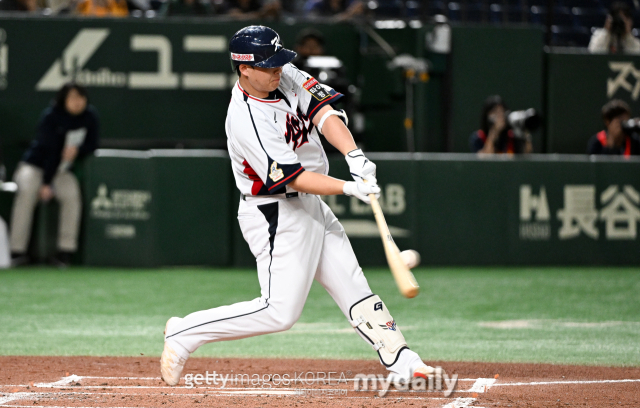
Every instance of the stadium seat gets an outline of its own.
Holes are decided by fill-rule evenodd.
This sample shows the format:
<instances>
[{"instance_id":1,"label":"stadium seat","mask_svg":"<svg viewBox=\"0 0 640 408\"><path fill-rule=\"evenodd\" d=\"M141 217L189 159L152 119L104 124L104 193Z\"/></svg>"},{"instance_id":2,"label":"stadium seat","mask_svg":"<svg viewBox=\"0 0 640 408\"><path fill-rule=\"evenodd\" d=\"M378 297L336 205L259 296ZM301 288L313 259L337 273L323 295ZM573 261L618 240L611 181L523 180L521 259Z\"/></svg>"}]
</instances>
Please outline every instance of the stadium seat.
<instances>
[{"instance_id":1,"label":"stadium seat","mask_svg":"<svg viewBox=\"0 0 640 408\"><path fill-rule=\"evenodd\" d=\"M548 5L548 1L546 0L527 0L527 4L530 6L547 7Z\"/></svg>"},{"instance_id":2,"label":"stadium seat","mask_svg":"<svg viewBox=\"0 0 640 408\"><path fill-rule=\"evenodd\" d=\"M551 33L552 31L551 45L556 46L581 47L587 47L591 36L591 31L583 27L570 27L552 26Z\"/></svg>"},{"instance_id":3,"label":"stadium seat","mask_svg":"<svg viewBox=\"0 0 640 408\"><path fill-rule=\"evenodd\" d=\"M511 23L526 23L528 20L528 8L523 8L519 6L510 6L507 11L507 21Z\"/></svg>"},{"instance_id":4,"label":"stadium seat","mask_svg":"<svg viewBox=\"0 0 640 408\"><path fill-rule=\"evenodd\" d=\"M483 2L478 1L474 2L470 2L466 6L462 13L464 21L469 22L477 23L484 22L488 21L488 11L486 6Z\"/></svg>"},{"instance_id":5,"label":"stadium seat","mask_svg":"<svg viewBox=\"0 0 640 408\"><path fill-rule=\"evenodd\" d=\"M509 6L509 7L526 8L526 6L524 2L524 0L504 0L503 3L505 5Z\"/></svg>"},{"instance_id":6,"label":"stadium seat","mask_svg":"<svg viewBox=\"0 0 640 408\"><path fill-rule=\"evenodd\" d=\"M546 22L546 16L547 12L545 7L539 6L531 6L530 11L529 18L529 22L533 24L539 24L544 25Z\"/></svg>"},{"instance_id":7,"label":"stadium seat","mask_svg":"<svg viewBox=\"0 0 640 408\"><path fill-rule=\"evenodd\" d=\"M461 8L459 3L455 2L449 2L447 6L448 8L448 16L449 20L454 21L461 21Z\"/></svg>"},{"instance_id":8,"label":"stadium seat","mask_svg":"<svg viewBox=\"0 0 640 408\"><path fill-rule=\"evenodd\" d=\"M504 21L503 14L503 9L502 5L497 3L494 3L489 6L489 21L493 23L501 23Z\"/></svg>"},{"instance_id":9,"label":"stadium seat","mask_svg":"<svg viewBox=\"0 0 640 408\"><path fill-rule=\"evenodd\" d=\"M438 15L439 14L443 15L447 15L447 13L445 9L445 3L441 1L431 1L427 2L427 14L430 16Z\"/></svg>"},{"instance_id":10,"label":"stadium seat","mask_svg":"<svg viewBox=\"0 0 640 408\"><path fill-rule=\"evenodd\" d=\"M405 3L405 13L406 17L419 17L421 14L421 6L419 1L415 0L407 0Z\"/></svg>"},{"instance_id":11,"label":"stadium seat","mask_svg":"<svg viewBox=\"0 0 640 408\"><path fill-rule=\"evenodd\" d=\"M579 26L587 28L598 27L603 27L606 19L606 14L599 10L593 9L589 9L574 7L572 11Z\"/></svg>"},{"instance_id":12,"label":"stadium seat","mask_svg":"<svg viewBox=\"0 0 640 408\"><path fill-rule=\"evenodd\" d=\"M391 17L396 18L403 17L404 3L400 0L377 0L377 6L374 11L375 17Z\"/></svg>"},{"instance_id":13,"label":"stadium seat","mask_svg":"<svg viewBox=\"0 0 640 408\"><path fill-rule=\"evenodd\" d=\"M569 8L565 7L560 7L556 6L553 11L552 20L553 25L565 27L572 27L576 26L574 16L571 12Z\"/></svg>"}]
</instances>

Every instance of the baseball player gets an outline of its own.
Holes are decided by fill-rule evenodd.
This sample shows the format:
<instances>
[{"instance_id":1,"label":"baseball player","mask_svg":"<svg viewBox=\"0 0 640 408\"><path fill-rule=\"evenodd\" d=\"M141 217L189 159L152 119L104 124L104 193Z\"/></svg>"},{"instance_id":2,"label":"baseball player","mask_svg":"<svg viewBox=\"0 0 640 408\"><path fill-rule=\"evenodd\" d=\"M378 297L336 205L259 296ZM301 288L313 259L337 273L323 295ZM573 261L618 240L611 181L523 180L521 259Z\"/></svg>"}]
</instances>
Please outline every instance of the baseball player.
<instances>
[{"instance_id":1,"label":"baseball player","mask_svg":"<svg viewBox=\"0 0 640 408\"><path fill-rule=\"evenodd\" d=\"M297 53L284 48L277 32L264 26L250 26L238 31L229 42L231 62L239 78L233 89L226 120L229 153L237 188L241 191L238 218L243 235L256 259L261 296L253 300L196 312L183 318L173 317L168 320L165 329L165 344L161 359L161 376L168 385L177 385L188 356L205 343L237 339L287 330L299 319L314 278L328 291L359 335L377 351L380 361L389 371L402 378L421 377L426 379L433 371L410 349L383 301L371 291L342 226L330 209L318 196L346 194L370 204L369 194L379 195L375 165L357 148L347 127L347 116L330 105L343 96L290 64ZM320 141L321 134L344 155L355 181L345 181L329 177L328 161Z\"/></svg>"}]
</instances>

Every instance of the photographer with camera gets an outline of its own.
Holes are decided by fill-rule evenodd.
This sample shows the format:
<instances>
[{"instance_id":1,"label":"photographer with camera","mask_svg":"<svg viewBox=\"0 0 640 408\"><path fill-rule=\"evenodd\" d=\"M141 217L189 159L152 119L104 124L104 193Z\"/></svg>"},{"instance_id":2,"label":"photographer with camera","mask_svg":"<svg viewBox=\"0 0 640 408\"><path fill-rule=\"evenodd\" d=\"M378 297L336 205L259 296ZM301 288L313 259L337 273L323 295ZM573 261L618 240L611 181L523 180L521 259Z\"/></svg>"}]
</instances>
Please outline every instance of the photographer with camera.
<instances>
[{"instance_id":1,"label":"photographer with camera","mask_svg":"<svg viewBox=\"0 0 640 408\"><path fill-rule=\"evenodd\" d=\"M632 31L633 25L632 10L627 3L618 1L613 3L607 16L604 27L593 32L588 48L591 53L622 53L635 54L640 53L640 40L632 35Z\"/></svg>"},{"instance_id":2,"label":"photographer with camera","mask_svg":"<svg viewBox=\"0 0 640 408\"><path fill-rule=\"evenodd\" d=\"M640 131L640 118L630 119L630 109L627 103L618 99L613 99L602 107L602 117L606 128L589 139L587 152L588 154L609 155L619 155L628 156L640 154L640 138L637 136Z\"/></svg>"},{"instance_id":3,"label":"photographer with camera","mask_svg":"<svg viewBox=\"0 0 640 408\"><path fill-rule=\"evenodd\" d=\"M481 118L481 128L472 134L470 138L470 147L472 152L484 154L498 154L502 153L513 154L531 153L533 149L530 132L538 128L541 123L540 116L532 109L520 111L509 112L500 96L496 95L487 98L484 103Z\"/></svg>"}]
</instances>

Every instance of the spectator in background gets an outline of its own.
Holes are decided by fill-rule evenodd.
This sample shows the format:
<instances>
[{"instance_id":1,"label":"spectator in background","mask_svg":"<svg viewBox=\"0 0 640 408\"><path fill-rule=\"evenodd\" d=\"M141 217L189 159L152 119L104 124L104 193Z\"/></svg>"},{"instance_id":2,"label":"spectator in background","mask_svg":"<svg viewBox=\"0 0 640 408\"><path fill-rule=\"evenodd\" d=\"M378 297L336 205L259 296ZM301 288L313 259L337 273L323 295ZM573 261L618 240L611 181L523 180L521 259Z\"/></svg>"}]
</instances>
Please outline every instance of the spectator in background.
<instances>
[{"instance_id":1,"label":"spectator in background","mask_svg":"<svg viewBox=\"0 0 640 408\"><path fill-rule=\"evenodd\" d=\"M228 15L238 19L253 19L258 18L279 17L281 10L281 5L280 0L228 0L227 5L227 13Z\"/></svg>"},{"instance_id":2,"label":"spectator in background","mask_svg":"<svg viewBox=\"0 0 640 408\"><path fill-rule=\"evenodd\" d=\"M29 263L27 252L34 210L39 200L47 202L56 197L60 204L60 211L58 237L58 255L51 261L60 266L70 265L72 254L76 252L82 202L78 180L71 171L74 164L94 151L98 144L98 117L95 108L88 104L88 97L85 87L72 83L67 83L59 90L51 107L44 111L39 123L36 137L18 165L13 178L18 187L12 210L10 243L13 261L16 266Z\"/></svg>"},{"instance_id":3,"label":"spectator in background","mask_svg":"<svg viewBox=\"0 0 640 408\"><path fill-rule=\"evenodd\" d=\"M604 105L602 109L602 117L606 128L590 138L587 150L587 154L608 155L622 155L627 156L640 154L640 140L637 134L630 134L624 131L622 124L630 119L630 109L627 103L618 99L614 99Z\"/></svg>"},{"instance_id":4,"label":"spectator in background","mask_svg":"<svg viewBox=\"0 0 640 408\"><path fill-rule=\"evenodd\" d=\"M128 16L129 12L127 4L125 0L80 0L77 5L76 10L77 14L86 16L105 17L124 17Z\"/></svg>"},{"instance_id":5,"label":"spectator in background","mask_svg":"<svg viewBox=\"0 0 640 408\"><path fill-rule=\"evenodd\" d=\"M210 0L168 0L163 2L162 9L159 11L159 15L164 16L205 16L213 14L214 11Z\"/></svg>"},{"instance_id":6,"label":"spectator in background","mask_svg":"<svg viewBox=\"0 0 640 408\"><path fill-rule=\"evenodd\" d=\"M470 138L471 152L495 154L501 153L514 154L531 153L533 150L530 133L525 132L526 137L522 138L516 137L513 130L508 125L506 112L507 108L501 97L496 95L487 98L484 103L481 116L481 128L472 134Z\"/></svg>"},{"instance_id":7,"label":"spectator in background","mask_svg":"<svg viewBox=\"0 0 640 408\"><path fill-rule=\"evenodd\" d=\"M629 5L624 2L614 2L611 7L603 28L595 30L591 38L588 48L591 53L623 53L635 54L640 53L640 40L632 35L632 30L633 26L632 11Z\"/></svg>"},{"instance_id":8,"label":"spectator in background","mask_svg":"<svg viewBox=\"0 0 640 408\"><path fill-rule=\"evenodd\" d=\"M39 5L37 0L0 0L0 11L8 11L35 13L41 11L41 7Z\"/></svg>"},{"instance_id":9,"label":"spectator in background","mask_svg":"<svg viewBox=\"0 0 640 408\"><path fill-rule=\"evenodd\" d=\"M308 16L327 17L332 17L338 20L347 20L355 17L364 14L365 10L365 6L362 0L308 0L305 9Z\"/></svg>"},{"instance_id":10,"label":"spectator in background","mask_svg":"<svg viewBox=\"0 0 640 408\"><path fill-rule=\"evenodd\" d=\"M325 40L323 34L317 30L309 28L301 31L298 35L294 49L297 54L296 58L291 62L297 67L304 69L307 59L311 56L322 56L325 52Z\"/></svg>"}]
</instances>

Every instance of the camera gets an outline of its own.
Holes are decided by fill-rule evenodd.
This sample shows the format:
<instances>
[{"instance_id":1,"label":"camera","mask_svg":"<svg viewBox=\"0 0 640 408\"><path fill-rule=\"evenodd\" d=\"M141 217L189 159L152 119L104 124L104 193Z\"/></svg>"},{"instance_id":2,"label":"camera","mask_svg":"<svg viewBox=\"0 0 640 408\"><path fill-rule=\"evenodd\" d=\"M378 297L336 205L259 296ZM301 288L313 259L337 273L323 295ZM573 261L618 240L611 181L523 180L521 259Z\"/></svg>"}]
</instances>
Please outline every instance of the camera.
<instances>
[{"instance_id":1,"label":"camera","mask_svg":"<svg viewBox=\"0 0 640 408\"><path fill-rule=\"evenodd\" d=\"M528 109L517 111L506 112L508 125L513 129L515 137L521 138L525 138L525 131L531 132L536 130L542 125L542 118L533 107Z\"/></svg>"},{"instance_id":2,"label":"camera","mask_svg":"<svg viewBox=\"0 0 640 408\"><path fill-rule=\"evenodd\" d=\"M611 33L616 36L620 38L624 36L626 31L626 27L625 22L622 17L620 12L611 13L612 18L611 29Z\"/></svg>"},{"instance_id":3,"label":"camera","mask_svg":"<svg viewBox=\"0 0 640 408\"><path fill-rule=\"evenodd\" d=\"M631 135L635 133L640 133L640 118L631 118L631 119L624 121L621 122L621 126L624 133L628 135Z\"/></svg>"}]
</instances>

